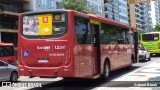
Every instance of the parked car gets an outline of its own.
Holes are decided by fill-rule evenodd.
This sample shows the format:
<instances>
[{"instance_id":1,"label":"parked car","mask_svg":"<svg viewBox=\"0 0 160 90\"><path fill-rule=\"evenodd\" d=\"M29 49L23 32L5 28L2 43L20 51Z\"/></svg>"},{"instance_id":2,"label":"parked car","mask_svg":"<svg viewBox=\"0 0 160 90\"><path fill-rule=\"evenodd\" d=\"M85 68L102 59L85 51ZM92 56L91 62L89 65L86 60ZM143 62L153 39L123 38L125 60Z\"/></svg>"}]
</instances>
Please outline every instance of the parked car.
<instances>
[{"instance_id":1,"label":"parked car","mask_svg":"<svg viewBox=\"0 0 160 90\"><path fill-rule=\"evenodd\" d=\"M146 61L147 58L150 62L151 59L150 52L147 51L145 47L139 47L138 52L139 57L139 61Z\"/></svg>"},{"instance_id":2,"label":"parked car","mask_svg":"<svg viewBox=\"0 0 160 90\"><path fill-rule=\"evenodd\" d=\"M19 77L18 68L18 67L12 65L5 62L1 60L0 61L0 81L9 81L13 82L17 81Z\"/></svg>"}]
</instances>

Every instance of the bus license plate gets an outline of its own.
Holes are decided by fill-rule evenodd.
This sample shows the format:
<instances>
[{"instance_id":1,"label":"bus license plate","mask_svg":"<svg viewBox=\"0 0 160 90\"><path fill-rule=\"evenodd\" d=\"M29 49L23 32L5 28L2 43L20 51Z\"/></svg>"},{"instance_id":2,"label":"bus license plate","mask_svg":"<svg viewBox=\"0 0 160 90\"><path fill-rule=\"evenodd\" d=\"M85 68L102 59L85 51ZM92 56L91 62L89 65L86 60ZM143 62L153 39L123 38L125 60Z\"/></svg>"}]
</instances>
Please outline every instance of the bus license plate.
<instances>
[{"instance_id":1,"label":"bus license plate","mask_svg":"<svg viewBox=\"0 0 160 90\"><path fill-rule=\"evenodd\" d=\"M38 59L38 62L41 63L47 63L48 61L48 59L44 58L40 59Z\"/></svg>"}]
</instances>

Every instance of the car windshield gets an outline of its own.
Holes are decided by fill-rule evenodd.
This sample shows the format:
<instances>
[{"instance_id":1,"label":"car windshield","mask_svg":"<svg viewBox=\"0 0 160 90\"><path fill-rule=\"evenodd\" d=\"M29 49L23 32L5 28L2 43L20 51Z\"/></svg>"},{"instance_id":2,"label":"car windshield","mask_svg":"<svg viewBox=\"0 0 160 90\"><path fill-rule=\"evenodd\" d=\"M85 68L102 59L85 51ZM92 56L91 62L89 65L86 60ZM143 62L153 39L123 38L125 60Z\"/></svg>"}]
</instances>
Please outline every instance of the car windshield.
<instances>
[{"instance_id":1,"label":"car windshield","mask_svg":"<svg viewBox=\"0 0 160 90\"><path fill-rule=\"evenodd\" d=\"M142 50L146 50L146 48L145 47L141 47L138 49Z\"/></svg>"},{"instance_id":2,"label":"car windshield","mask_svg":"<svg viewBox=\"0 0 160 90\"><path fill-rule=\"evenodd\" d=\"M0 62L0 66L5 66L5 63L1 61Z\"/></svg>"}]
</instances>

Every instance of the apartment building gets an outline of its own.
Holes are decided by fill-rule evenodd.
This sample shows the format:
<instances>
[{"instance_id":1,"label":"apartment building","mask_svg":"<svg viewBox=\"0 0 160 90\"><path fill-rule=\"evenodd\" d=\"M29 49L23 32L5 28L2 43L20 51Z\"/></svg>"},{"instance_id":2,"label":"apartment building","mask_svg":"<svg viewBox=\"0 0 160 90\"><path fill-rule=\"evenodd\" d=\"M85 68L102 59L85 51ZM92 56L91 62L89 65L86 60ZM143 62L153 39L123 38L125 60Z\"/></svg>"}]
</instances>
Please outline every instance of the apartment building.
<instances>
[{"instance_id":1,"label":"apartment building","mask_svg":"<svg viewBox=\"0 0 160 90\"><path fill-rule=\"evenodd\" d=\"M153 29L156 24L160 24L160 0L156 0L152 2L151 3L151 10L152 14L151 14L153 25Z\"/></svg>"},{"instance_id":2,"label":"apartment building","mask_svg":"<svg viewBox=\"0 0 160 90\"><path fill-rule=\"evenodd\" d=\"M60 4L61 1L65 1L63 0L29 0L29 3L25 5L25 9L27 9L31 11L35 11L44 10L54 9L58 9L62 8Z\"/></svg>"},{"instance_id":3,"label":"apartment building","mask_svg":"<svg viewBox=\"0 0 160 90\"><path fill-rule=\"evenodd\" d=\"M147 32L151 31L152 27L151 11L151 3L149 2L144 2L142 3L137 3L128 5L129 17L129 24L134 27L138 29L139 31L143 32Z\"/></svg>"},{"instance_id":4,"label":"apartment building","mask_svg":"<svg viewBox=\"0 0 160 90\"><path fill-rule=\"evenodd\" d=\"M155 4L155 13L156 19L156 23L159 23L160 25L160 0L156 0L154 4Z\"/></svg>"},{"instance_id":5,"label":"apartment building","mask_svg":"<svg viewBox=\"0 0 160 90\"><path fill-rule=\"evenodd\" d=\"M98 14L96 15L103 16L103 2L105 1L101 0L87 0L87 7L91 10L96 12Z\"/></svg>"},{"instance_id":6,"label":"apartment building","mask_svg":"<svg viewBox=\"0 0 160 90\"><path fill-rule=\"evenodd\" d=\"M63 8L60 3L60 2L67 1L65 0L30 0L28 5L25 6L25 8L30 10L33 11L45 10L56 9L62 9ZM92 11L94 10L98 15L102 16L102 10L103 12L102 7L102 0L87 0L87 5L91 12Z\"/></svg>"},{"instance_id":7,"label":"apartment building","mask_svg":"<svg viewBox=\"0 0 160 90\"><path fill-rule=\"evenodd\" d=\"M0 42L13 43L14 43L14 44L17 48L17 40L18 36L17 38L18 33L17 35L18 29L17 31L18 27L18 14L25 11L23 8L24 3L25 4L27 4L28 1L26 0L0 0Z\"/></svg>"},{"instance_id":8,"label":"apartment building","mask_svg":"<svg viewBox=\"0 0 160 90\"><path fill-rule=\"evenodd\" d=\"M104 14L105 17L110 19L115 20L121 23L129 25L127 24L129 24L128 21L128 15L127 4L127 0L104 0L104 9L105 13L104 11L105 16Z\"/></svg>"}]
</instances>

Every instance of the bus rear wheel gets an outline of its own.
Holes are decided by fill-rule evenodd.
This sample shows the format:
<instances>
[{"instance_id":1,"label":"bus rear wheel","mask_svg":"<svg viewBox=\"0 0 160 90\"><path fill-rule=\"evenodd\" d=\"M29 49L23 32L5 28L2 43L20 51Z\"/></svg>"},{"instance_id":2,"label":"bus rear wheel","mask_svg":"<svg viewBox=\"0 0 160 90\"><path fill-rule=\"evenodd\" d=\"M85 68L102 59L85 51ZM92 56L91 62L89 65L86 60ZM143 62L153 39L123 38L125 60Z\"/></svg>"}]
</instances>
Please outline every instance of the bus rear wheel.
<instances>
[{"instance_id":1,"label":"bus rear wheel","mask_svg":"<svg viewBox=\"0 0 160 90\"><path fill-rule=\"evenodd\" d=\"M110 75L110 65L108 61L106 61L104 65L104 70L103 77L105 80L109 80L108 79Z\"/></svg>"}]
</instances>

